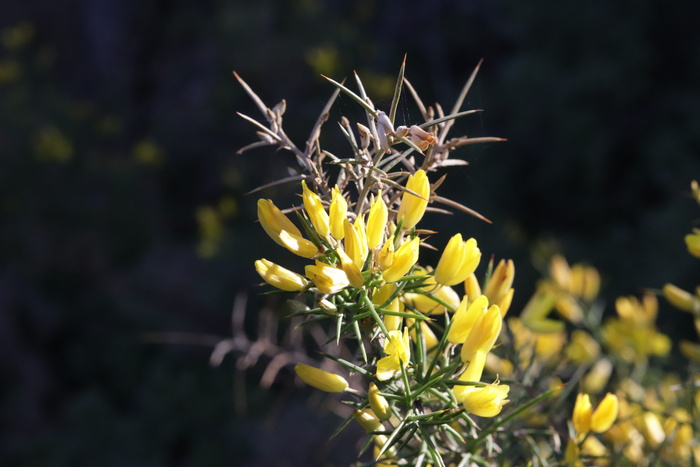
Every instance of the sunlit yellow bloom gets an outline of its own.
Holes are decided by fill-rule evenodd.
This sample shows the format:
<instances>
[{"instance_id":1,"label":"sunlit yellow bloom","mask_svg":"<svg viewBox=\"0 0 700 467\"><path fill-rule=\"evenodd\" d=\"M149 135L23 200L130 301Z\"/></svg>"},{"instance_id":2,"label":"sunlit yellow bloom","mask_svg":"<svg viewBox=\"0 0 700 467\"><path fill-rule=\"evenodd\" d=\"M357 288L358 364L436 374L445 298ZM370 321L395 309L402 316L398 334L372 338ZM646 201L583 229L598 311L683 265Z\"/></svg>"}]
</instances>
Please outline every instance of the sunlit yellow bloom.
<instances>
[{"instance_id":1,"label":"sunlit yellow bloom","mask_svg":"<svg viewBox=\"0 0 700 467\"><path fill-rule=\"evenodd\" d=\"M465 295L467 296L470 302L475 301L481 294L482 296L481 288L475 274L473 273L467 277L464 282Z\"/></svg>"},{"instance_id":2,"label":"sunlit yellow bloom","mask_svg":"<svg viewBox=\"0 0 700 467\"><path fill-rule=\"evenodd\" d=\"M575 432L580 435L584 435L590 431L592 412L592 407L589 395L584 393L578 393L576 401L573 411L572 420Z\"/></svg>"},{"instance_id":3,"label":"sunlit yellow bloom","mask_svg":"<svg viewBox=\"0 0 700 467\"><path fill-rule=\"evenodd\" d=\"M311 366L300 363L295 366L295 373L307 384L323 391L330 392L344 392L349 386L347 381L342 377L333 373L327 372Z\"/></svg>"},{"instance_id":4,"label":"sunlit yellow bloom","mask_svg":"<svg viewBox=\"0 0 700 467\"><path fill-rule=\"evenodd\" d=\"M263 228L270 237L278 244L301 256L309 258L314 256L317 252L316 246L310 241L302 237L299 230L274 204L271 200L259 199L257 205L258 219Z\"/></svg>"},{"instance_id":5,"label":"sunlit yellow bloom","mask_svg":"<svg viewBox=\"0 0 700 467\"><path fill-rule=\"evenodd\" d=\"M330 232L329 215L325 210L319 196L308 188L304 180L302 180L303 196L302 194L304 207L316 232L320 237L324 237L328 236Z\"/></svg>"},{"instance_id":6,"label":"sunlit yellow bloom","mask_svg":"<svg viewBox=\"0 0 700 467\"><path fill-rule=\"evenodd\" d=\"M508 402L507 397L509 390L509 386L496 383L480 387L455 385L453 391L455 397L464 407L467 412L478 416L487 417L493 417L499 414L503 406ZM459 381L464 381L479 382L485 362L485 352L478 352L475 357L464 372L460 376Z\"/></svg>"},{"instance_id":7,"label":"sunlit yellow bloom","mask_svg":"<svg viewBox=\"0 0 700 467\"><path fill-rule=\"evenodd\" d=\"M430 185L426 174L424 170L419 170L414 174L409 177L405 187L420 196L417 196L408 192L403 193L397 216L397 222L401 222L403 229L411 229L418 223L425 213L430 195Z\"/></svg>"},{"instance_id":8,"label":"sunlit yellow bloom","mask_svg":"<svg viewBox=\"0 0 700 467\"><path fill-rule=\"evenodd\" d=\"M471 238L463 242L461 234L455 234L449 241L442 254L435 271L435 279L438 283L449 286L462 282L475 271L481 257L481 253L478 247L475 239Z\"/></svg>"},{"instance_id":9,"label":"sunlit yellow bloom","mask_svg":"<svg viewBox=\"0 0 700 467\"><path fill-rule=\"evenodd\" d=\"M359 289L363 287L364 283L364 278L361 273L360 269L356 266L350 257L345 252L343 248L339 246L336 250L341 261L341 266L343 270L346 274L352 286Z\"/></svg>"},{"instance_id":10,"label":"sunlit yellow bloom","mask_svg":"<svg viewBox=\"0 0 700 467\"><path fill-rule=\"evenodd\" d=\"M500 301L510 293L512 298L512 294L511 290L514 278L515 270L513 261L509 259L508 261L501 259L492 272L491 277L485 288L483 293L488 299L490 303L497 303ZM500 310L505 314L503 309Z\"/></svg>"},{"instance_id":11,"label":"sunlit yellow bloom","mask_svg":"<svg viewBox=\"0 0 700 467\"><path fill-rule=\"evenodd\" d=\"M388 209L382 197L381 189L379 191L376 199L372 205L368 216L366 232L367 234L367 243L369 248L373 249L381 245L385 232L388 219Z\"/></svg>"},{"instance_id":12,"label":"sunlit yellow bloom","mask_svg":"<svg viewBox=\"0 0 700 467\"><path fill-rule=\"evenodd\" d=\"M269 284L279 289L292 292L300 290L307 286L308 282L304 277L263 258L255 262L255 268L259 275Z\"/></svg>"},{"instance_id":13,"label":"sunlit yellow bloom","mask_svg":"<svg viewBox=\"0 0 700 467\"><path fill-rule=\"evenodd\" d=\"M619 408L617 396L611 393L608 393L598 406L591 416L590 423L590 428L592 432L601 433L607 431L614 423L618 415L618 408Z\"/></svg>"},{"instance_id":14,"label":"sunlit yellow bloom","mask_svg":"<svg viewBox=\"0 0 700 467\"><path fill-rule=\"evenodd\" d=\"M302 237L291 234L284 230L282 230L277 238L278 243L279 243L293 253L306 258L312 258L318 251L316 246L310 241Z\"/></svg>"},{"instance_id":15,"label":"sunlit yellow bloom","mask_svg":"<svg viewBox=\"0 0 700 467\"><path fill-rule=\"evenodd\" d=\"M345 234L344 227L344 223L347 218L347 211L348 207L347 202L340 191L337 185L332 189L332 200L329 209L330 234L337 240L342 240Z\"/></svg>"},{"instance_id":16,"label":"sunlit yellow bloom","mask_svg":"<svg viewBox=\"0 0 700 467\"><path fill-rule=\"evenodd\" d=\"M369 251L364 226L364 221L363 216L359 216L356 220L354 224L352 224L346 219L344 223L345 229L345 234L344 243L346 252L358 269L362 269L366 260Z\"/></svg>"},{"instance_id":17,"label":"sunlit yellow bloom","mask_svg":"<svg viewBox=\"0 0 700 467\"><path fill-rule=\"evenodd\" d=\"M466 411L475 415L483 417L493 417L497 415L501 412L503 406L510 401L507 398L510 386L501 384L494 383L483 387L472 387L471 390L465 392L459 401L462 403Z\"/></svg>"},{"instance_id":18,"label":"sunlit yellow bloom","mask_svg":"<svg viewBox=\"0 0 700 467\"><path fill-rule=\"evenodd\" d=\"M311 280L321 293L326 294L334 294L347 287L350 283L346 273L341 269L329 265L316 260L315 265L306 265L305 270L306 276Z\"/></svg>"},{"instance_id":19,"label":"sunlit yellow bloom","mask_svg":"<svg viewBox=\"0 0 700 467\"><path fill-rule=\"evenodd\" d=\"M382 277L387 282L395 282L404 276L413 266L418 261L420 240L418 237L414 237L411 241L406 242L397 249L393 255L391 266L384 270Z\"/></svg>"},{"instance_id":20,"label":"sunlit yellow bloom","mask_svg":"<svg viewBox=\"0 0 700 467\"><path fill-rule=\"evenodd\" d=\"M393 377L402 371L402 369L408 365L410 361L410 340L407 327L405 327L402 335L401 331L389 331L389 336L387 336L384 346L384 352L388 355L377 362L377 371L376 375L379 380L384 381Z\"/></svg>"},{"instance_id":21,"label":"sunlit yellow bloom","mask_svg":"<svg viewBox=\"0 0 700 467\"><path fill-rule=\"evenodd\" d=\"M585 331L578 329L571 332L571 340L566 350L567 357L575 364L585 364L594 361L600 353L600 346L596 340L591 335Z\"/></svg>"},{"instance_id":22,"label":"sunlit yellow bloom","mask_svg":"<svg viewBox=\"0 0 700 467\"><path fill-rule=\"evenodd\" d=\"M463 362L469 362L478 350L485 353L490 351L499 335L502 325L502 320L500 311L496 305L491 305L487 311L479 316L469 333L461 349L461 357Z\"/></svg>"},{"instance_id":23,"label":"sunlit yellow bloom","mask_svg":"<svg viewBox=\"0 0 700 467\"><path fill-rule=\"evenodd\" d=\"M664 285L663 290L664 297L675 307L681 310L696 313L700 313L700 297L692 294L670 283Z\"/></svg>"},{"instance_id":24,"label":"sunlit yellow bloom","mask_svg":"<svg viewBox=\"0 0 700 467\"><path fill-rule=\"evenodd\" d=\"M385 397L381 395L379 389L376 384L372 382L369 387L368 396L370 406L375 415L381 420L387 420L391 417L392 413L390 405Z\"/></svg>"},{"instance_id":25,"label":"sunlit yellow bloom","mask_svg":"<svg viewBox=\"0 0 700 467\"><path fill-rule=\"evenodd\" d=\"M507 293L498 300L494 304L498 306L501 312L501 316L504 317L509 309L514 295L514 289L510 288Z\"/></svg>"},{"instance_id":26,"label":"sunlit yellow bloom","mask_svg":"<svg viewBox=\"0 0 700 467\"><path fill-rule=\"evenodd\" d=\"M469 304L467 296L464 296L454 315L453 320L447 338L452 344L461 344L466 340L471 330L478 319L482 314L486 313L488 306L488 301L486 297L482 295L476 299L473 303Z\"/></svg>"},{"instance_id":27,"label":"sunlit yellow bloom","mask_svg":"<svg viewBox=\"0 0 700 467\"><path fill-rule=\"evenodd\" d=\"M393 238L388 238L385 242L378 254L376 260L378 266L383 270L388 269L393 263L394 259L395 251L393 243Z\"/></svg>"},{"instance_id":28,"label":"sunlit yellow bloom","mask_svg":"<svg viewBox=\"0 0 700 467\"><path fill-rule=\"evenodd\" d=\"M258 219L263 228L273 240L277 241L276 239L281 231L284 230L293 235L301 236L301 232L299 230L284 213L276 207L272 200L266 199L258 199L257 206Z\"/></svg>"},{"instance_id":29,"label":"sunlit yellow bloom","mask_svg":"<svg viewBox=\"0 0 700 467\"><path fill-rule=\"evenodd\" d=\"M356 420L365 431L369 433L371 432L378 431L383 427L381 421L373 411L371 408L366 408L364 409L356 409L354 412L354 416Z\"/></svg>"},{"instance_id":30,"label":"sunlit yellow bloom","mask_svg":"<svg viewBox=\"0 0 700 467\"><path fill-rule=\"evenodd\" d=\"M700 259L700 229L694 229L693 233L685 236L685 242L688 250L690 254Z\"/></svg>"}]
</instances>

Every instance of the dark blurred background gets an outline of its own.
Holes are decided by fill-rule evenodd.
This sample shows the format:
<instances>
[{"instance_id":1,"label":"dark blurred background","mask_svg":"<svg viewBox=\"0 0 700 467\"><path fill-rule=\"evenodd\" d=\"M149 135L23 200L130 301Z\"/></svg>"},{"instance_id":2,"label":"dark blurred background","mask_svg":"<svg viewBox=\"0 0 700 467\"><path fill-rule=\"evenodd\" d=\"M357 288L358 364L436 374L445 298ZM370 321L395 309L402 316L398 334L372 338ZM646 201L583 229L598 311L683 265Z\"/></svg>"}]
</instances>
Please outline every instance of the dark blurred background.
<instances>
[{"instance_id":1,"label":"dark blurred background","mask_svg":"<svg viewBox=\"0 0 700 467\"><path fill-rule=\"evenodd\" d=\"M512 314L527 300L537 277L539 251L561 251L573 262L588 261L602 271L605 301L670 282L689 289L698 282L698 263L686 253L683 238L700 216L688 196L690 180L700 178L700 35L698 2L453 0L424 2L183 0L7 0L0 3L0 287L0 464L16 466L99 466L339 465L354 457L356 432L343 443L325 443L338 418L317 416L304 391L290 386L292 372L284 368L270 391L257 389L265 361L236 378L235 356L227 356L220 367L208 366L211 343L231 335L231 311L236 293L248 292L248 332L255 337L256 310L266 304L251 263L263 253L280 262L289 257L275 250L254 221L256 197L244 193L285 173L293 157L266 149L235 156L235 150L255 140L254 128L236 116L236 110L258 117L256 109L230 73L235 69L270 106L287 98L287 132L301 145L332 89L318 74L343 79L357 70L378 106L388 106L401 58L408 53L407 76L428 104L437 100L448 109L478 60L485 62L465 106L486 111L458 122L455 135L507 137L508 142L465 148L454 153L471 164L451 172L442 191L492 219L490 225L461 214L448 218L430 214L425 222L438 231L435 242L442 245L455 230L478 239L483 254L516 259L516 301ZM690 318L663 304L658 326L670 334L691 326ZM343 97L326 129L331 146L339 136L334 120L356 111L353 102ZM398 124L413 124L421 117L409 98L400 107ZM284 187L262 192L283 205L297 189Z\"/></svg>"}]
</instances>

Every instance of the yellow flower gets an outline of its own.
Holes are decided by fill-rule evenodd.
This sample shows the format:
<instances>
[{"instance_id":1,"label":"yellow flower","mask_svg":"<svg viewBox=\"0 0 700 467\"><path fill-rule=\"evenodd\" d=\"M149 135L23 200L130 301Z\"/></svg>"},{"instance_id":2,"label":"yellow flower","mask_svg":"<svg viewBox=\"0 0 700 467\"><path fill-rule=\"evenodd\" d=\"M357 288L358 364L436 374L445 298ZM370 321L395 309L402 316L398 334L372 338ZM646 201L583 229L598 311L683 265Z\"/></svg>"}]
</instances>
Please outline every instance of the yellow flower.
<instances>
[{"instance_id":1,"label":"yellow flower","mask_svg":"<svg viewBox=\"0 0 700 467\"><path fill-rule=\"evenodd\" d=\"M307 384L323 391L330 392L344 392L349 386L347 381L341 376L300 363L295 366L295 373Z\"/></svg>"},{"instance_id":2,"label":"yellow flower","mask_svg":"<svg viewBox=\"0 0 700 467\"><path fill-rule=\"evenodd\" d=\"M507 397L509 390L509 386L496 382L483 387L456 385L453 390L455 397L464 407L467 412L478 416L487 417L493 417L499 414L503 406L508 402ZM485 363L486 352L479 351L474 357L460 377L458 381L473 382L479 382Z\"/></svg>"},{"instance_id":3,"label":"yellow flower","mask_svg":"<svg viewBox=\"0 0 700 467\"><path fill-rule=\"evenodd\" d=\"M324 237L328 236L330 232L329 217L328 213L326 213L319 196L308 188L304 180L302 180L303 196L302 194L304 207L308 215L315 230L320 237Z\"/></svg>"},{"instance_id":4,"label":"yellow flower","mask_svg":"<svg viewBox=\"0 0 700 467\"><path fill-rule=\"evenodd\" d=\"M504 317L512 300L513 292L512 285L513 283L515 270L513 260L506 260L501 259L494 269L490 279L484 290L483 294L487 297L490 303L498 304Z\"/></svg>"},{"instance_id":5,"label":"yellow flower","mask_svg":"<svg viewBox=\"0 0 700 467\"><path fill-rule=\"evenodd\" d=\"M455 313L453 319L447 338L452 344L461 344L466 340L474 324L481 315L486 312L488 305L488 301L486 297L482 295L476 299L473 303L469 304L466 295L462 300Z\"/></svg>"},{"instance_id":6,"label":"yellow flower","mask_svg":"<svg viewBox=\"0 0 700 467\"><path fill-rule=\"evenodd\" d=\"M469 333L462 347L461 356L463 362L469 362L478 351L486 353L490 351L499 335L502 327L502 318L499 308L495 305L491 305L487 311L479 316Z\"/></svg>"},{"instance_id":7,"label":"yellow flower","mask_svg":"<svg viewBox=\"0 0 700 467\"><path fill-rule=\"evenodd\" d=\"M481 253L478 247L475 239L471 238L463 242L461 234L455 234L449 241L442 254L435 271L435 279L438 283L449 286L462 282L470 275L474 272L479 263Z\"/></svg>"},{"instance_id":8,"label":"yellow flower","mask_svg":"<svg viewBox=\"0 0 700 467\"><path fill-rule=\"evenodd\" d=\"M266 232L275 242L301 257L311 258L318 252L317 247L310 241L302 237L299 230L274 204L271 200L259 199L257 205L258 220Z\"/></svg>"},{"instance_id":9,"label":"yellow flower","mask_svg":"<svg viewBox=\"0 0 700 467\"><path fill-rule=\"evenodd\" d=\"M418 237L414 237L411 241L406 242L399 247L397 251L393 255L391 264L388 268L384 270L382 277L387 282L396 282L408 272L418 260L420 240Z\"/></svg>"},{"instance_id":10,"label":"yellow flower","mask_svg":"<svg viewBox=\"0 0 700 467\"><path fill-rule=\"evenodd\" d=\"M403 229L411 229L418 223L423 216L427 207L428 201L430 194L430 187L427 175L424 170L419 170L414 174L409 177L405 187L420 196L417 196L408 192L404 192L398 212L397 217L397 222L401 222Z\"/></svg>"},{"instance_id":11,"label":"yellow flower","mask_svg":"<svg viewBox=\"0 0 700 467\"><path fill-rule=\"evenodd\" d=\"M315 285L322 294L333 294L339 292L350 284L347 274L341 269L329 265L316 260L315 265L306 265L305 270L306 276L313 281Z\"/></svg>"},{"instance_id":12,"label":"yellow flower","mask_svg":"<svg viewBox=\"0 0 700 467\"><path fill-rule=\"evenodd\" d=\"M396 312L403 311L403 305L398 296L394 297L390 302L386 303L396 290L396 284L385 284L375 291L372 297L372 303L381 307L383 307L381 311L389 311ZM385 326L389 331L398 330L401 328L403 317L385 313L383 319Z\"/></svg>"},{"instance_id":13,"label":"yellow flower","mask_svg":"<svg viewBox=\"0 0 700 467\"><path fill-rule=\"evenodd\" d=\"M580 435L587 434L590 430L591 423L592 407L589 395L584 393L578 393L576 401L573 411L572 420L575 432Z\"/></svg>"},{"instance_id":14,"label":"yellow flower","mask_svg":"<svg viewBox=\"0 0 700 467\"><path fill-rule=\"evenodd\" d=\"M338 246L337 250L336 250L341 261L341 267L348 277L349 280L353 287L358 288L362 288L364 284L364 278L361 273L360 269L356 266L352 260L343 249L341 246Z\"/></svg>"},{"instance_id":15,"label":"yellow flower","mask_svg":"<svg viewBox=\"0 0 700 467\"><path fill-rule=\"evenodd\" d=\"M370 383L368 394L369 403L372 410L377 417L381 420L388 420L392 414L390 405L385 397L381 395L379 389L375 383Z\"/></svg>"},{"instance_id":16,"label":"yellow flower","mask_svg":"<svg viewBox=\"0 0 700 467\"><path fill-rule=\"evenodd\" d=\"M611 393L607 393L605 397L598 406L591 416L590 424L590 428L593 432L600 433L607 431L614 423L617 417L619 408L618 397Z\"/></svg>"},{"instance_id":17,"label":"yellow flower","mask_svg":"<svg viewBox=\"0 0 700 467\"><path fill-rule=\"evenodd\" d=\"M381 189L378 191L377 197L370 209L369 216L368 216L366 233L368 246L371 250L382 244L382 240L384 235L388 219L388 209L382 197Z\"/></svg>"},{"instance_id":18,"label":"yellow flower","mask_svg":"<svg viewBox=\"0 0 700 467\"><path fill-rule=\"evenodd\" d=\"M360 425L367 433L378 431L382 426L381 420L376 415L371 408L366 408L364 409L355 409L354 414L355 419Z\"/></svg>"},{"instance_id":19,"label":"yellow flower","mask_svg":"<svg viewBox=\"0 0 700 467\"><path fill-rule=\"evenodd\" d=\"M384 352L388 355L377 362L377 371L376 375L379 380L384 381L393 377L402 371L408 364L410 360L410 340L408 332L408 328L404 327L403 334L398 331L389 331L389 336L387 336L384 346Z\"/></svg>"},{"instance_id":20,"label":"yellow flower","mask_svg":"<svg viewBox=\"0 0 700 467\"><path fill-rule=\"evenodd\" d=\"M700 259L700 229L694 229L693 233L685 236L685 242L688 250L690 254Z\"/></svg>"},{"instance_id":21,"label":"yellow flower","mask_svg":"<svg viewBox=\"0 0 700 467\"><path fill-rule=\"evenodd\" d=\"M573 413L572 420L575 430L578 435L584 435L590 431L601 433L607 431L613 424L617 418L619 409L618 398L613 393L608 393L598 406L594 412L588 394L582 393L578 393Z\"/></svg>"},{"instance_id":22,"label":"yellow flower","mask_svg":"<svg viewBox=\"0 0 700 467\"><path fill-rule=\"evenodd\" d=\"M344 223L347 218L347 211L348 207L347 202L341 193L337 185L332 190L332 200L329 209L330 234L337 240L342 240L345 234L344 227Z\"/></svg>"},{"instance_id":23,"label":"yellow flower","mask_svg":"<svg viewBox=\"0 0 700 467\"><path fill-rule=\"evenodd\" d=\"M308 282L304 277L287 269L282 267L263 258L255 262L255 268L258 273L267 283L279 289L292 292L300 290L307 286Z\"/></svg>"},{"instance_id":24,"label":"yellow flower","mask_svg":"<svg viewBox=\"0 0 700 467\"><path fill-rule=\"evenodd\" d=\"M353 225L348 219L344 221L345 236L344 241L345 249L348 255L358 269L362 270L368 254L369 250L368 248L363 216L359 216Z\"/></svg>"},{"instance_id":25,"label":"yellow flower","mask_svg":"<svg viewBox=\"0 0 700 467\"><path fill-rule=\"evenodd\" d=\"M475 300L481 295L482 295L481 288L475 274L473 273L467 277L464 282L465 295L468 297L469 301L473 302Z\"/></svg>"}]
</instances>

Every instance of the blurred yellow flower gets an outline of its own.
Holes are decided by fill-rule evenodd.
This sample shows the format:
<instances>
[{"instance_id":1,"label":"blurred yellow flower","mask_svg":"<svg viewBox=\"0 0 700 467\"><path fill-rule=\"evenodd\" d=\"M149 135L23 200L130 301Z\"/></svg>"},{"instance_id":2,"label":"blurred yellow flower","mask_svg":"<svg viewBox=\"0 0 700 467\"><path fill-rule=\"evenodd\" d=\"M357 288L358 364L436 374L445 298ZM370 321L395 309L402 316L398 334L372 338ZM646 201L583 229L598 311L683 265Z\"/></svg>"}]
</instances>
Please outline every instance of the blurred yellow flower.
<instances>
[{"instance_id":1,"label":"blurred yellow flower","mask_svg":"<svg viewBox=\"0 0 700 467\"><path fill-rule=\"evenodd\" d=\"M343 377L305 364L300 363L295 366L295 373L307 384L325 392L344 392L349 387L348 383Z\"/></svg>"}]
</instances>

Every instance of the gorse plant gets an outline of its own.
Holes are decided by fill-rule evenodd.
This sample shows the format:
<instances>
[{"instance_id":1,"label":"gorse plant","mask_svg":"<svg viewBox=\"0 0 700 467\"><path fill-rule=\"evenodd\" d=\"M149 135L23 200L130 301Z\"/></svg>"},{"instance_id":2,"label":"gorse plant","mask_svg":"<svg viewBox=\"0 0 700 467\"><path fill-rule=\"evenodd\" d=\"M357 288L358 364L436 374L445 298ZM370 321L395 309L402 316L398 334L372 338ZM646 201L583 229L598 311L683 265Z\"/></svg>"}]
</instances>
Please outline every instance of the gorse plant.
<instances>
[{"instance_id":1,"label":"gorse plant","mask_svg":"<svg viewBox=\"0 0 700 467\"><path fill-rule=\"evenodd\" d=\"M549 277L541 282L519 318L506 318L513 296L514 263L509 259L483 264L477 240L457 231L445 245L429 245L431 232L422 222L425 211L459 210L484 219L481 215L458 202L436 194L444 179L434 172L466 162L449 157L460 146L503 140L499 138L448 137L456 120L478 112L461 108L478 71L477 66L448 114L437 104L427 107L405 77L403 61L389 109L379 110L366 94L360 77L355 75L355 92L343 83L326 78L335 89L303 146L295 145L283 130L284 100L270 109L237 74L237 79L265 117L264 122L240 115L258 128L259 140L239 151L271 145L294 153L298 166L289 177L273 183L298 183L302 204L280 208L271 199L258 200L258 222L273 241L291 253L309 260L303 271L295 271L262 257L254 263L259 276L273 288L297 294L290 302L293 316L301 316L304 327L329 323L328 349L342 344L351 352L346 356L325 348L321 355L337 364L334 373L300 362L294 370L304 382L323 391L340 393L353 411L339 426L338 432L350 423L359 423L369 435L360 452L372 449L372 465L529 465L637 464L652 451L660 462L669 459L689 466L699 447L683 442L698 429L693 414L697 404L693 384L674 390L678 382L645 390L648 359L668 354L671 340L654 329L657 303L654 296L622 298L615 304L620 317L603 323L598 294L600 279L596 269L582 265L569 266L562 256L552 258ZM341 155L322 148L319 138L332 106L341 92L364 109L365 121L353 123L343 117L338 125L349 146ZM424 120L409 127L394 125L397 108L405 89L413 98ZM646 431L641 431L642 443L629 433L639 416L662 429L652 434L655 443L646 442ZM673 404L664 400L659 411L645 406L651 390L675 391ZM421 249L428 246L442 251L437 265L421 262ZM650 414L660 417L652 423Z\"/></svg>"}]
</instances>

